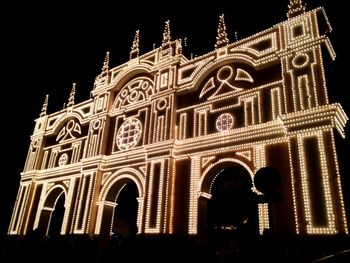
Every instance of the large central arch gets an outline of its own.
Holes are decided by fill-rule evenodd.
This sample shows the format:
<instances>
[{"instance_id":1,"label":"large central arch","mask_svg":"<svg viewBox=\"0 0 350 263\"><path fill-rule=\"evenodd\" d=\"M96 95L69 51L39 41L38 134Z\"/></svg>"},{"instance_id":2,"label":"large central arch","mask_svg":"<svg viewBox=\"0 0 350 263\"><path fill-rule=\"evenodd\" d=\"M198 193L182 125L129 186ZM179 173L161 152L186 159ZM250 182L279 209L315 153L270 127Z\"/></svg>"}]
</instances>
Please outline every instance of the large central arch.
<instances>
[{"instance_id":1,"label":"large central arch","mask_svg":"<svg viewBox=\"0 0 350 263\"><path fill-rule=\"evenodd\" d=\"M142 218L145 183L144 179L141 173L135 169L125 168L121 169L109 176L103 184L99 198L98 205L98 219L96 222L95 234L106 236L109 236L112 232L115 209L117 209L117 199L124 187L130 183L135 183L137 190L138 194L137 199L138 203L137 214L137 225L138 233L142 232L140 223Z\"/></svg>"},{"instance_id":2,"label":"large central arch","mask_svg":"<svg viewBox=\"0 0 350 263\"><path fill-rule=\"evenodd\" d=\"M249 221L250 227L249 231L252 232L251 229L258 230L257 203L255 202L256 190L253 181L254 174L248 165L241 161L229 159L223 159L208 167L204 172L201 178L199 187L201 194L198 201L198 235L205 236L214 229L219 230L242 231L243 228L247 226Z\"/></svg>"}]
</instances>

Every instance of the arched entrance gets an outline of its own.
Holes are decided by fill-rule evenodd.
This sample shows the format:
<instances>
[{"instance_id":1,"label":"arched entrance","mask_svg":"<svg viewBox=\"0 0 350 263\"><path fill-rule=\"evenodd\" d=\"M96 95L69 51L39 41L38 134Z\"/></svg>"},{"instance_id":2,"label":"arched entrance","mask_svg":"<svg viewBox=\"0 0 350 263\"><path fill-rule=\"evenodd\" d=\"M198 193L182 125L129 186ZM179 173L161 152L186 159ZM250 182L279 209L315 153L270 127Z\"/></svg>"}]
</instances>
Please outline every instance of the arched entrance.
<instances>
[{"instance_id":1,"label":"arched entrance","mask_svg":"<svg viewBox=\"0 0 350 263\"><path fill-rule=\"evenodd\" d=\"M247 165L225 160L221 160L214 165L205 172L202 178L201 185L201 195L198 201L198 233L200 236L210 238L210 237L226 235L235 235L254 236L258 234L259 221L258 220L258 213L257 194L253 191L254 187L252 179L252 174Z\"/></svg>"},{"instance_id":2,"label":"arched entrance","mask_svg":"<svg viewBox=\"0 0 350 263\"><path fill-rule=\"evenodd\" d=\"M50 224L49 222L48 236L51 237L60 235L65 211L65 206L64 208L65 201L65 197L63 193L58 197L58 198L55 205L51 215Z\"/></svg>"},{"instance_id":3,"label":"arched entrance","mask_svg":"<svg viewBox=\"0 0 350 263\"><path fill-rule=\"evenodd\" d=\"M133 235L137 233L137 221L138 203L137 199L138 195L137 185L132 181L130 181L124 185L118 195L116 199L116 206L114 211L113 220L112 232L115 234L123 237Z\"/></svg>"},{"instance_id":4,"label":"arched entrance","mask_svg":"<svg viewBox=\"0 0 350 263\"><path fill-rule=\"evenodd\" d=\"M207 206L207 224L209 232L226 232L237 233L246 235L258 234L258 220L257 211L256 194L252 190L253 184L249 173L243 166L237 165L233 165L225 168L218 173L213 182L210 191L211 197L208 201Z\"/></svg>"},{"instance_id":5,"label":"arched entrance","mask_svg":"<svg viewBox=\"0 0 350 263\"><path fill-rule=\"evenodd\" d=\"M94 233L106 237L115 234L122 236L133 234L141 232L140 225L142 214L142 209L144 193L144 179L139 171L134 169L126 168L119 170L113 174L106 180L100 194L98 205L99 205L97 222L100 222L96 226Z\"/></svg>"},{"instance_id":6,"label":"arched entrance","mask_svg":"<svg viewBox=\"0 0 350 263\"><path fill-rule=\"evenodd\" d=\"M43 235L53 236L56 235L60 235L62 227L65 210L65 191L60 187L56 187L50 191L45 200L41 213L38 226L38 232Z\"/></svg>"}]
</instances>

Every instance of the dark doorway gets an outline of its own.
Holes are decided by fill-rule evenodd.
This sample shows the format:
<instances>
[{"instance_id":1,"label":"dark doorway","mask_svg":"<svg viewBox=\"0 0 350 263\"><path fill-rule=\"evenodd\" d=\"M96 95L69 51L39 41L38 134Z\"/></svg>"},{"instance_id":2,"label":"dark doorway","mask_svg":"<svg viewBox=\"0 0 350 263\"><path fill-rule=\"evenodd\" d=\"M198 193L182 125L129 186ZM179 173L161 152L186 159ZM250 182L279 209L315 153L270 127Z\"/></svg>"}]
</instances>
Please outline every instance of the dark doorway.
<instances>
[{"instance_id":1,"label":"dark doorway","mask_svg":"<svg viewBox=\"0 0 350 263\"><path fill-rule=\"evenodd\" d=\"M51 237L57 236L60 235L61 230L62 226L65 209L64 205L65 203L65 195L62 193L57 200L53 211L52 212L51 219L50 219L48 235Z\"/></svg>"},{"instance_id":2,"label":"dark doorway","mask_svg":"<svg viewBox=\"0 0 350 263\"><path fill-rule=\"evenodd\" d=\"M114 212L113 233L119 236L126 237L132 235L136 235L137 231L137 221L138 203L137 199L138 195L138 190L136 185L133 181L129 181L131 182L126 183L117 197L116 201L117 205Z\"/></svg>"},{"instance_id":3,"label":"dark doorway","mask_svg":"<svg viewBox=\"0 0 350 263\"><path fill-rule=\"evenodd\" d=\"M210 193L212 196L207 205L207 220L209 231L217 233L217 232L226 233L237 233L246 235L250 234L255 235L258 233L258 219L256 198L256 194L251 190L253 186L250 175L244 167L236 165L228 167L220 171L213 182Z\"/></svg>"}]
</instances>

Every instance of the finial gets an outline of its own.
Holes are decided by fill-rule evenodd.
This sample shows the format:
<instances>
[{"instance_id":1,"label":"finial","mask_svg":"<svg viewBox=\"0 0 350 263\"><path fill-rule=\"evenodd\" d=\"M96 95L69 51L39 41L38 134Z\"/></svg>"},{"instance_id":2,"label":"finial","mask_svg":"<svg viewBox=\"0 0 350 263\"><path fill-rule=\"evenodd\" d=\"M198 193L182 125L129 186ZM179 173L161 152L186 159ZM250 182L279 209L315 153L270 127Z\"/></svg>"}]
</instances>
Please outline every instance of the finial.
<instances>
[{"instance_id":1,"label":"finial","mask_svg":"<svg viewBox=\"0 0 350 263\"><path fill-rule=\"evenodd\" d=\"M301 14L305 13L306 5L307 4L304 4L302 0L291 0L288 2L290 2L288 6L288 10L287 17L290 18L294 17Z\"/></svg>"},{"instance_id":2,"label":"finial","mask_svg":"<svg viewBox=\"0 0 350 263\"><path fill-rule=\"evenodd\" d=\"M49 95L46 95L41 111L39 116L41 117L46 116L47 112L47 108Z\"/></svg>"},{"instance_id":3,"label":"finial","mask_svg":"<svg viewBox=\"0 0 350 263\"><path fill-rule=\"evenodd\" d=\"M180 38L181 39L177 39L176 42L176 55L181 55L182 53L182 39Z\"/></svg>"},{"instance_id":4,"label":"finial","mask_svg":"<svg viewBox=\"0 0 350 263\"><path fill-rule=\"evenodd\" d=\"M184 46L187 47L187 43L188 39L187 37L184 37Z\"/></svg>"},{"instance_id":5,"label":"finial","mask_svg":"<svg viewBox=\"0 0 350 263\"><path fill-rule=\"evenodd\" d=\"M139 31L138 29L135 33L135 35L131 49L130 56L130 60L135 58L139 56Z\"/></svg>"},{"instance_id":6,"label":"finial","mask_svg":"<svg viewBox=\"0 0 350 263\"><path fill-rule=\"evenodd\" d=\"M235 41L238 41L238 31L236 31L234 32L235 36Z\"/></svg>"},{"instance_id":7,"label":"finial","mask_svg":"<svg viewBox=\"0 0 350 263\"><path fill-rule=\"evenodd\" d=\"M102 69L102 73L107 73L109 69L109 56L110 52L108 51L107 50L105 57Z\"/></svg>"},{"instance_id":8,"label":"finial","mask_svg":"<svg viewBox=\"0 0 350 263\"><path fill-rule=\"evenodd\" d=\"M68 100L67 107L70 107L74 105L75 94L76 84L77 83L73 83L72 88L70 94L70 96Z\"/></svg>"},{"instance_id":9,"label":"finial","mask_svg":"<svg viewBox=\"0 0 350 263\"><path fill-rule=\"evenodd\" d=\"M168 20L165 22L165 26L163 34L162 47L163 48L171 44L170 27L170 20Z\"/></svg>"},{"instance_id":10,"label":"finial","mask_svg":"<svg viewBox=\"0 0 350 263\"><path fill-rule=\"evenodd\" d=\"M216 41L215 48L220 48L228 45L229 43L228 37L227 36L225 23L224 18L224 14L221 14L219 18L219 25L218 25Z\"/></svg>"}]
</instances>

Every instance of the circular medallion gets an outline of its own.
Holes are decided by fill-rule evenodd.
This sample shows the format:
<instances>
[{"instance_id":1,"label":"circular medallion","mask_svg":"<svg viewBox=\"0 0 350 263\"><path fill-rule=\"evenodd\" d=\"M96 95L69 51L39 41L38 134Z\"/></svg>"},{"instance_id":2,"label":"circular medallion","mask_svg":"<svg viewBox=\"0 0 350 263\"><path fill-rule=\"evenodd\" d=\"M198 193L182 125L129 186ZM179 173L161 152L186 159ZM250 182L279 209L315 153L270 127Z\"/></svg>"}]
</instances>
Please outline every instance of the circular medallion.
<instances>
[{"instance_id":1,"label":"circular medallion","mask_svg":"<svg viewBox=\"0 0 350 263\"><path fill-rule=\"evenodd\" d=\"M165 99L160 99L157 103L157 109L160 110L164 110L166 108L167 104L167 100Z\"/></svg>"},{"instance_id":2,"label":"circular medallion","mask_svg":"<svg viewBox=\"0 0 350 263\"><path fill-rule=\"evenodd\" d=\"M93 128L96 130L100 128L101 122L100 120L96 120L93 125Z\"/></svg>"},{"instance_id":3,"label":"circular medallion","mask_svg":"<svg viewBox=\"0 0 350 263\"><path fill-rule=\"evenodd\" d=\"M309 63L309 59L310 60L308 55L303 53L299 54L298 54L293 58L292 63L294 67L299 68L303 68Z\"/></svg>"},{"instance_id":4,"label":"circular medallion","mask_svg":"<svg viewBox=\"0 0 350 263\"><path fill-rule=\"evenodd\" d=\"M127 150L135 146L139 141L141 137L142 130L142 126L140 121L138 119L134 118L129 118L121 125L117 133L117 145L120 150Z\"/></svg>"},{"instance_id":5,"label":"circular medallion","mask_svg":"<svg viewBox=\"0 0 350 263\"><path fill-rule=\"evenodd\" d=\"M32 145L34 149L35 148L38 146L38 139L36 139L32 141Z\"/></svg>"},{"instance_id":6,"label":"circular medallion","mask_svg":"<svg viewBox=\"0 0 350 263\"><path fill-rule=\"evenodd\" d=\"M68 161L68 155L67 153L63 153L60 157L58 161L58 164L60 167L66 165Z\"/></svg>"},{"instance_id":7,"label":"circular medallion","mask_svg":"<svg viewBox=\"0 0 350 263\"><path fill-rule=\"evenodd\" d=\"M228 113L224 113L219 116L216 121L216 129L219 131L226 131L230 130L233 126L233 117L232 115Z\"/></svg>"}]
</instances>

